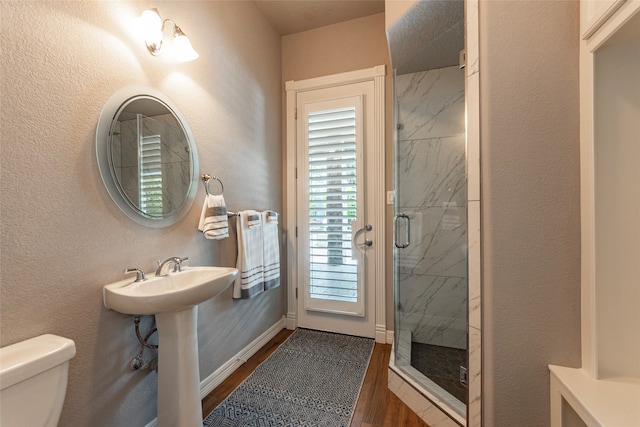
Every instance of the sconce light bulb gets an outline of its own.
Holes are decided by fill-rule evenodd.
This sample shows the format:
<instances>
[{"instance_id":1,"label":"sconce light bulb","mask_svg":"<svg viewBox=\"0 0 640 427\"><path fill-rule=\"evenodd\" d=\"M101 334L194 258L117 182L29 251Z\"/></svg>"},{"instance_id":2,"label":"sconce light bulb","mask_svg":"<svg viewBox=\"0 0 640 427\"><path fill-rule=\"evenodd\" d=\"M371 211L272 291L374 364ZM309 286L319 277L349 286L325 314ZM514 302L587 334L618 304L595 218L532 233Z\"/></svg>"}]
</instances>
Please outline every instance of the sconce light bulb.
<instances>
[{"instance_id":1,"label":"sconce light bulb","mask_svg":"<svg viewBox=\"0 0 640 427\"><path fill-rule=\"evenodd\" d=\"M176 60L180 62L187 62L197 59L199 55L192 46L189 40L184 33L175 23L172 19L168 19L162 20L157 9L154 8L145 10L138 19L138 25L143 35L147 47L150 53L155 56L160 55L162 50L163 38L163 31L167 22L174 26L174 40L173 44L176 54Z\"/></svg>"},{"instance_id":2,"label":"sconce light bulb","mask_svg":"<svg viewBox=\"0 0 640 427\"><path fill-rule=\"evenodd\" d=\"M188 38L180 28L176 24L174 32L174 47L176 54L176 60L179 62L188 62L197 59L199 55L192 46Z\"/></svg>"},{"instance_id":3,"label":"sconce light bulb","mask_svg":"<svg viewBox=\"0 0 640 427\"><path fill-rule=\"evenodd\" d=\"M139 19L139 24L148 49L154 55L159 55L162 47L162 31L163 23L161 18L157 9L148 9L143 12Z\"/></svg>"}]
</instances>

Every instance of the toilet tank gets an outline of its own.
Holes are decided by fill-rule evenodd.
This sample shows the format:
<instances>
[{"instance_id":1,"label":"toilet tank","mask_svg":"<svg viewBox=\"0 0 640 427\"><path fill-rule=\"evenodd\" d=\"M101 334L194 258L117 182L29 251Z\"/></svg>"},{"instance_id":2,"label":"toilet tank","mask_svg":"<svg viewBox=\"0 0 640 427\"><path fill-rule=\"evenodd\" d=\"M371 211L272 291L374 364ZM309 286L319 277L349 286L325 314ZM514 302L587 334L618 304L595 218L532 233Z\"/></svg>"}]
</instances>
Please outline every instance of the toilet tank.
<instances>
[{"instance_id":1,"label":"toilet tank","mask_svg":"<svg viewBox=\"0 0 640 427\"><path fill-rule=\"evenodd\" d=\"M72 340L54 335L46 334L4 347L0 348L0 426L8 426L53 427L57 426L66 393L68 368L69 361L76 353L75 344Z\"/></svg>"}]
</instances>

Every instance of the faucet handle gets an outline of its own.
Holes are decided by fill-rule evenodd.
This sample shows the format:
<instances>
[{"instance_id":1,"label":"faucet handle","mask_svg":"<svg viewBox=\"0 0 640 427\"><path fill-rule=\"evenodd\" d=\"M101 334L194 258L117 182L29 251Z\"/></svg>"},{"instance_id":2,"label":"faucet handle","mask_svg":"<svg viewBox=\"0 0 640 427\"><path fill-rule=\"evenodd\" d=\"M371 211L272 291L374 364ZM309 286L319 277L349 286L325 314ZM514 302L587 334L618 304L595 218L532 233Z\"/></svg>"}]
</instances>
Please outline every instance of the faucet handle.
<instances>
[{"instance_id":1,"label":"faucet handle","mask_svg":"<svg viewBox=\"0 0 640 427\"><path fill-rule=\"evenodd\" d=\"M179 258L181 257L176 257L174 267L174 272L180 272L182 269L184 261L185 262L189 260L189 257Z\"/></svg>"},{"instance_id":2,"label":"faucet handle","mask_svg":"<svg viewBox=\"0 0 640 427\"><path fill-rule=\"evenodd\" d=\"M147 280L146 276L143 270L138 268L128 268L124 270L124 274L136 273L136 277L135 282L139 282Z\"/></svg>"}]
</instances>

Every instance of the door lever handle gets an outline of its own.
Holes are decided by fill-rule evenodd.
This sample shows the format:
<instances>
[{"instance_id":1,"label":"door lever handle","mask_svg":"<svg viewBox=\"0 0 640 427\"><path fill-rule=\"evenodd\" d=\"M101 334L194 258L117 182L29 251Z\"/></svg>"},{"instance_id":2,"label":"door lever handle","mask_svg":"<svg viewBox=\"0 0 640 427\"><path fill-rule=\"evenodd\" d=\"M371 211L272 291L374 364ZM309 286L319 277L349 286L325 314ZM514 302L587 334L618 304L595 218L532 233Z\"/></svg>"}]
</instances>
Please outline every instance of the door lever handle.
<instances>
[{"instance_id":1,"label":"door lever handle","mask_svg":"<svg viewBox=\"0 0 640 427\"><path fill-rule=\"evenodd\" d=\"M353 249L357 249L359 252L364 253L365 251L364 249L359 247L359 246L356 242L356 240L361 233L366 232L370 232L373 228L371 224L366 224L365 226L352 233L352 252L355 259L355 254L353 251ZM373 241L370 239L365 239L363 245L367 247L371 247L373 245ZM355 219L352 223L352 231L355 224Z\"/></svg>"}]
</instances>

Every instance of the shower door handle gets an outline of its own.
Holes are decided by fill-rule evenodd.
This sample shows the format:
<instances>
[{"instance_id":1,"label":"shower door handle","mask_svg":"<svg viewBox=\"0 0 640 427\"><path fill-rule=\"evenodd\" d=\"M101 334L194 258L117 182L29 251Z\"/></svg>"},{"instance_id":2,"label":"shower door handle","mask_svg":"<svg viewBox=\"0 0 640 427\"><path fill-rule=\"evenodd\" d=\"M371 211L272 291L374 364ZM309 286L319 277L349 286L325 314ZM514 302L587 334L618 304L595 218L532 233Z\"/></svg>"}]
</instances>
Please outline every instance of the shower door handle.
<instances>
[{"instance_id":1,"label":"shower door handle","mask_svg":"<svg viewBox=\"0 0 640 427\"><path fill-rule=\"evenodd\" d=\"M407 248L410 244L410 217L403 213L398 213L394 218L394 234L393 238L395 247L400 249ZM401 219L406 221L406 225L405 242L401 244L398 240L398 226Z\"/></svg>"}]
</instances>

